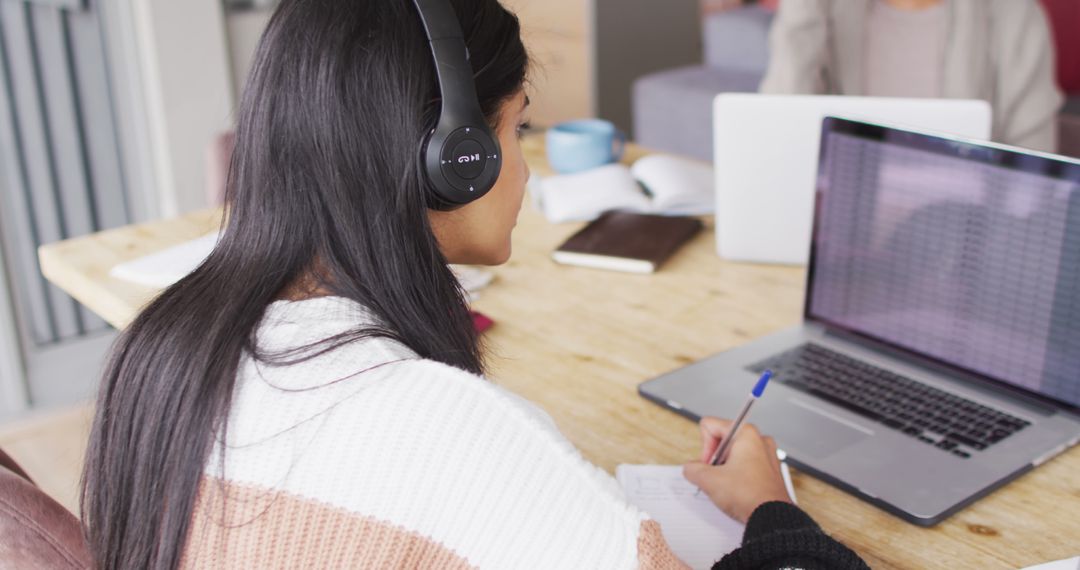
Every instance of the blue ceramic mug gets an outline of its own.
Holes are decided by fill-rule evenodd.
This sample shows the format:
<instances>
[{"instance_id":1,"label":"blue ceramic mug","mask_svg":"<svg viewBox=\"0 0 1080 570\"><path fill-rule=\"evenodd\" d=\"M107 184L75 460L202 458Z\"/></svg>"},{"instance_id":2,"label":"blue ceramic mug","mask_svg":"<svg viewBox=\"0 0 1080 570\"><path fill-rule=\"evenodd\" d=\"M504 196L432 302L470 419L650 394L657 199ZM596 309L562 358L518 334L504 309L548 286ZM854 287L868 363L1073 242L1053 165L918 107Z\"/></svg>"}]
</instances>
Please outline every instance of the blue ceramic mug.
<instances>
[{"instance_id":1,"label":"blue ceramic mug","mask_svg":"<svg viewBox=\"0 0 1080 570\"><path fill-rule=\"evenodd\" d=\"M549 129L546 135L546 151L549 163L554 170L564 174L578 172L621 160L627 138L611 122L599 119L584 119L560 123Z\"/></svg>"}]
</instances>

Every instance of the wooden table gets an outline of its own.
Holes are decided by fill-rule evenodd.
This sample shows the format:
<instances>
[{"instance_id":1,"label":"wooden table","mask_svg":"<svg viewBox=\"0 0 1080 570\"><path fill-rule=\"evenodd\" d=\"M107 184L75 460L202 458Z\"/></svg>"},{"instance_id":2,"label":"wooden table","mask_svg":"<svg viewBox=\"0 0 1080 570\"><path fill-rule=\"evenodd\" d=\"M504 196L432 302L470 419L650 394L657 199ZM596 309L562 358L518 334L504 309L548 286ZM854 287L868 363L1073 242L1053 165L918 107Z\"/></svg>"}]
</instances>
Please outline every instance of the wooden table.
<instances>
[{"instance_id":1,"label":"wooden table","mask_svg":"<svg viewBox=\"0 0 1080 570\"><path fill-rule=\"evenodd\" d=\"M549 253L581 224L552 225L526 204L514 234L512 260L494 270L498 277L474 305L498 323L486 336L490 376L500 384L543 406L587 458L611 473L619 463L681 463L699 453L696 425L637 396L638 383L680 366L800 321L804 269L725 262L716 256L712 228L698 236L656 274L643 276L561 266L552 263ZM875 568L1016 568L1080 554L1080 448L1076 448L1030 473L930 530L913 526L806 475L795 472L794 481L800 504L829 532L857 550ZM118 229L41 248L40 259L45 276L119 329L125 326L157 291L109 278L110 267L217 229L220 210L193 213L177 219ZM531 166L538 173L548 172L540 138L524 141ZM633 147L628 160L643 153Z\"/></svg>"}]
</instances>

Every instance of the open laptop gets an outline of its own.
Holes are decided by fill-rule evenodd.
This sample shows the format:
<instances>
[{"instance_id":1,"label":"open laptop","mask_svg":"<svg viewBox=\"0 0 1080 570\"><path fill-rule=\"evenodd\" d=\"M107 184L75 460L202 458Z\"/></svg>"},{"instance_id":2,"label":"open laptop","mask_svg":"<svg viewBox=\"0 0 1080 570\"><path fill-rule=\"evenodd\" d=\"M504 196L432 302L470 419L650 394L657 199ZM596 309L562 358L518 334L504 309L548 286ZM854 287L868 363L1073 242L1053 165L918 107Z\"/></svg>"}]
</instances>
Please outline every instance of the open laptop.
<instances>
[{"instance_id":1,"label":"open laptop","mask_svg":"<svg viewBox=\"0 0 1080 570\"><path fill-rule=\"evenodd\" d=\"M830 96L776 95L726 93L714 98L714 149L717 243L719 254L726 259L769 263L806 264L808 259L813 203L813 183L818 161L817 153L821 122L826 115L836 115L911 128L924 129L983 140L989 139L992 121L991 107L985 101L963 100Z\"/></svg>"},{"instance_id":2,"label":"open laptop","mask_svg":"<svg viewBox=\"0 0 1080 570\"><path fill-rule=\"evenodd\" d=\"M1080 161L998 145L932 135L831 117L823 123L813 237L803 323L643 383L638 390L644 397L696 420L705 415L733 417L763 369L774 370L774 378L749 420L776 439L795 466L916 524L930 526L1080 441Z\"/></svg>"}]
</instances>

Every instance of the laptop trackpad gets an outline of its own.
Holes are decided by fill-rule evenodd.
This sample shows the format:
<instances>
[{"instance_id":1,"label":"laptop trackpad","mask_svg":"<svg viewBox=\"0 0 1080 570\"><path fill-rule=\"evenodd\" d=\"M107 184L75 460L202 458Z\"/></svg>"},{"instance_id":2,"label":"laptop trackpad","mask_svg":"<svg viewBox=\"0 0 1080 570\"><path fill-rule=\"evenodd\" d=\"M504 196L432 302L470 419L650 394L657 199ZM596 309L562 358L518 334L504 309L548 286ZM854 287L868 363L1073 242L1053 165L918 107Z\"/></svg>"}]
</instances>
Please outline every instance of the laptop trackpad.
<instances>
[{"instance_id":1,"label":"laptop trackpad","mask_svg":"<svg viewBox=\"0 0 1080 570\"><path fill-rule=\"evenodd\" d=\"M776 413L770 415L768 424L765 428L766 434L774 437L780 447L796 458L814 458L823 459L871 435L872 431L855 425L835 416L825 408L799 398L790 398L784 406L779 406Z\"/></svg>"}]
</instances>

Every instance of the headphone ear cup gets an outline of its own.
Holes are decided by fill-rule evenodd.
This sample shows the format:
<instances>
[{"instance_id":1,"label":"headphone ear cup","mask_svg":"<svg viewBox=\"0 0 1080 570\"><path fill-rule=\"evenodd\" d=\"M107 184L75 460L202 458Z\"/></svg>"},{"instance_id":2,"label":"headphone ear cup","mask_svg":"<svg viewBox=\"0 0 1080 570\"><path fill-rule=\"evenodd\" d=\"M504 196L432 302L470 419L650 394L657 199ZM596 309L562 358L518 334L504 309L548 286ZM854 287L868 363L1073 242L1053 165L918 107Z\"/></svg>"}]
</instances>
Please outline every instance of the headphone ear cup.
<instances>
[{"instance_id":1,"label":"headphone ear cup","mask_svg":"<svg viewBox=\"0 0 1080 570\"><path fill-rule=\"evenodd\" d=\"M424 154L425 166L432 192L429 203L434 209L447 210L462 206L480 198L491 190L498 178L501 167L501 150L497 138L485 124L477 126L460 126L452 130L437 127L428 140Z\"/></svg>"}]
</instances>

